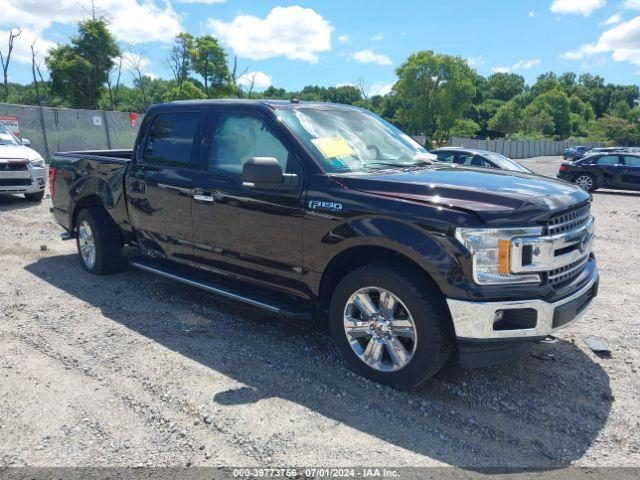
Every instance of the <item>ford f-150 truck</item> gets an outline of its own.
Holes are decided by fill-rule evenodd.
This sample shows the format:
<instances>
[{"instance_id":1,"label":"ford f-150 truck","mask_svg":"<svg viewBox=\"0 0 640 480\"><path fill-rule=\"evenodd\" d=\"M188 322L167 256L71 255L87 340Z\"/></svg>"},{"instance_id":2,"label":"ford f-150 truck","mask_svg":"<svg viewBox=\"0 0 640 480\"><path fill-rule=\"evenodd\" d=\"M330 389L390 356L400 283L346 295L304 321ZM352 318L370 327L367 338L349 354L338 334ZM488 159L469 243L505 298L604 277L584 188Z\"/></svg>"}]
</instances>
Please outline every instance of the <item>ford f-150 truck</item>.
<instances>
[{"instance_id":1,"label":"ford f-150 truck","mask_svg":"<svg viewBox=\"0 0 640 480\"><path fill-rule=\"evenodd\" d=\"M76 238L82 266L93 274L111 274L123 267L123 245L133 246L125 256L135 267L277 313L298 318L326 318L336 345L352 371L397 388L418 387L454 358L464 367L482 366L511 359L533 341L539 341L576 320L597 293L599 278L592 249L594 222L590 212L590 195L573 184L530 174L435 163L423 147L390 124L364 109L339 105L298 102L220 100L176 102L151 107L144 118L133 150L57 153L52 158L50 180L53 211L67 238Z\"/></svg>"}]
</instances>

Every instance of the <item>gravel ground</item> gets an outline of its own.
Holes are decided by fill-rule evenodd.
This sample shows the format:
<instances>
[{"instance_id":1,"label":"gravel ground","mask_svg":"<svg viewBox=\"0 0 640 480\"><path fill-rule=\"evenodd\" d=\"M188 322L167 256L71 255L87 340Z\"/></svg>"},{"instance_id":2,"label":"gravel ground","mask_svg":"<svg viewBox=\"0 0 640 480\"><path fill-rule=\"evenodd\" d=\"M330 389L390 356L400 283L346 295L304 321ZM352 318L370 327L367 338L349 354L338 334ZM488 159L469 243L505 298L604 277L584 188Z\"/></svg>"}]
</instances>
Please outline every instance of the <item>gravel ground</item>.
<instances>
[{"instance_id":1,"label":"gravel ground","mask_svg":"<svg viewBox=\"0 0 640 480\"><path fill-rule=\"evenodd\" d=\"M596 192L593 209L597 222L597 251L602 279L600 294L585 318L560 334L558 344L534 346L531 353L508 365L468 371L450 366L420 392L398 392L358 378L343 367L325 330L311 323L286 320L132 268L111 277L93 277L80 269L73 242L63 242L49 212L49 199L38 205L27 204L19 197L0 198L0 466L185 466L240 466L271 465L324 466L423 466L452 465L475 469L483 467L640 466L640 283L638 277L640 250L633 248L640 230L640 194L624 192ZM613 352L609 359L595 356L583 342L589 334L602 338ZM555 156L524 161L536 171L553 176L560 160Z\"/></svg>"}]
</instances>

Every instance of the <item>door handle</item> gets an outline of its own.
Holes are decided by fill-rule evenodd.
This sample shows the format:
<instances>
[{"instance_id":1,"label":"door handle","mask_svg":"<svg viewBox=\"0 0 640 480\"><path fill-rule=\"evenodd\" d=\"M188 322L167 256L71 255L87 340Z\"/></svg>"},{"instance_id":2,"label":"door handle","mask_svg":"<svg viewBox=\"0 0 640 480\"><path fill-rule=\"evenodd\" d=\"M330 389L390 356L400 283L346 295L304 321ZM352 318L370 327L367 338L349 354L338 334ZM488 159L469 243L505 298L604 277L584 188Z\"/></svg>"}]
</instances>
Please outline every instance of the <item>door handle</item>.
<instances>
[{"instance_id":1,"label":"door handle","mask_svg":"<svg viewBox=\"0 0 640 480\"><path fill-rule=\"evenodd\" d=\"M207 203L214 203L215 200L213 195L212 194L200 191L196 191L193 195L193 198L195 201Z\"/></svg>"}]
</instances>

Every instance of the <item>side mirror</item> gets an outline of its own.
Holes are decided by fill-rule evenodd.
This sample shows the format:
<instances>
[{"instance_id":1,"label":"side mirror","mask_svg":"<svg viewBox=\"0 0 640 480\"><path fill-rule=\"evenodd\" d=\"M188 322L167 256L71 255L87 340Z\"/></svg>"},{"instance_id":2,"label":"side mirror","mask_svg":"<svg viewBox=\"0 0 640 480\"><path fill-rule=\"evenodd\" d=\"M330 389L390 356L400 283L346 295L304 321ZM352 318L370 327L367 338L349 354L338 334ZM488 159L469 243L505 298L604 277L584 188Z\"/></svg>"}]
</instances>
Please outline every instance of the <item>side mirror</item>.
<instances>
[{"instance_id":1,"label":"side mirror","mask_svg":"<svg viewBox=\"0 0 640 480\"><path fill-rule=\"evenodd\" d=\"M22 145L29 147L31 146L31 142L30 140L26 138L22 138L21 141Z\"/></svg>"},{"instance_id":2,"label":"side mirror","mask_svg":"<svg viewBox=\"0 0 640 480\"><path fill-rule=\"evenodd\" d=\"M243 183L244 187L270 189L277 189L283 184L283 174L281 166L275 158L269 157L252 157L243 164Z\"/></svg>"}]
</instances>

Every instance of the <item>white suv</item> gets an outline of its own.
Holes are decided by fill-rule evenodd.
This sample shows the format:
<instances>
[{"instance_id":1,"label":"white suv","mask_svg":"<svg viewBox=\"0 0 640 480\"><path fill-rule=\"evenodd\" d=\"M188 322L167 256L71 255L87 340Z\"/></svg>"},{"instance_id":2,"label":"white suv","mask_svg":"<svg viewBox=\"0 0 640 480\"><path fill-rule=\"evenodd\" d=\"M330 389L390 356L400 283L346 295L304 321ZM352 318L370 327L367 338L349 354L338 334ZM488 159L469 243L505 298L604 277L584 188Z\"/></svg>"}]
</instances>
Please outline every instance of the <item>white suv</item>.
<instances>
[{"instance_id":1,"label":"white suv","mask_svg":"<svg viewBox=\"0 0 640 480\"><path fill-rule=\"evenodd\" d=\"M39 202L43 199L46 185L47 168L43 159L35 150L29 148L30 142L26 139L20 140L5 127L0 126L0 194L24 194L27 201Z\"/></svg>"}]
</instances>

